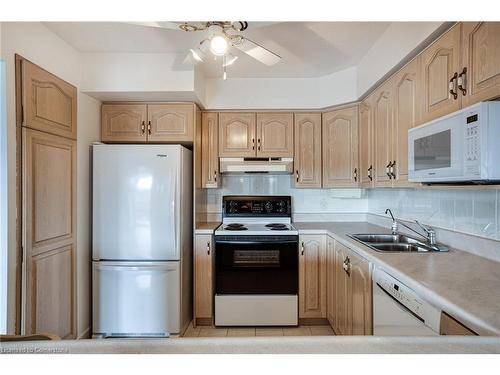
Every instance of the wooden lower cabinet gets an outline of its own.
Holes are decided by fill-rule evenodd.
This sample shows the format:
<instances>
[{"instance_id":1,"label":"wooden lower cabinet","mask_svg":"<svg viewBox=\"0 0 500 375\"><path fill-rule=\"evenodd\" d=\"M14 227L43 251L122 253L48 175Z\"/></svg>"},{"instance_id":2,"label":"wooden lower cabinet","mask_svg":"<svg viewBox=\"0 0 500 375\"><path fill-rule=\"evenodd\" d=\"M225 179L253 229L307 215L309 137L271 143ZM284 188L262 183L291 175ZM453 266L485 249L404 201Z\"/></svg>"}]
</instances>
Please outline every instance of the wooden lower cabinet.
<instances>
[{"instance_id":1,"label":"wooden lower cabinet","mask_svg":"<svg viewBox=\"0 0 500 375\"><path fill-rule=\"evenodd\" d=\"M214 313L214 269L215 263L213 238L211 234L195 234L194 261L194 316L193 325L212 325Z\"/></svg>"},{"instance_id":2,"label":"wooden lower cabinet","mask_svg":"<svg viewBox=\"0 0 500 375\"><path fill-rule=\"evenodd\" d=\"M335 284L335 277L336 273L335 264L335 243L334 239L327 235L326 243L327 241L327 253L326 257L327 273L327 287L326 285L327 293L327 319L331 326L335 326Z\"/></svg>"},{"instance_id":3,"label":"wooden lower cabinet","mask_svg":"<svg viewBox=\"0 0 500 375\"><path fill-rule=\"evenodd\" d=\"M365 260L343 245L338 242L335 242L333 274L334 272L334 289L331 295L333 299L333 325L334 330L337 335L372 335L373 331L372 296L371 267L369 262Z\"/></svg>"},{"instance_id":4,"label":"wooden lower cabinet","mask_svg":"<svg viewBox=\"0 0 500 375\"><path fill-rule=\"evenodd\" d=\"M476 333L457 320L452 317L443 311L441 315L440 330L440 335L456 335L460 336L467 335L477 335Z\"/></svg>"},{"instance_id":5,"label":"wooden lower cabinet","mask_svg":"<svg viewBox=\"0 0 500 375\"><path fill-rule=\"evenodd\" d=\"M327 282L326 265L326 235L302 235L299 240L300 244L299 253L299 319L319 318L326 319L327 315L326 310L326 280Z\"/></svg>"}]
</instances>

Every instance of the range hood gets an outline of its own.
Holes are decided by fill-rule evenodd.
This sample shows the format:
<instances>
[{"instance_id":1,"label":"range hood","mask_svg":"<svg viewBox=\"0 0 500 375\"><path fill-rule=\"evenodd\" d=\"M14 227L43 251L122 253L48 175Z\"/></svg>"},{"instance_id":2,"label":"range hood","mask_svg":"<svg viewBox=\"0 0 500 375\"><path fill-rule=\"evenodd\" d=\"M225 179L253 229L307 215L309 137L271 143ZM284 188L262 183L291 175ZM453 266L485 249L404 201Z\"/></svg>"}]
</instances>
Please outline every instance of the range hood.
<instances>
[{"instance_id":1,"label":"range hood","mask_svg":"<svg viewBox=\"0 0 500 375\"><path fill-rule=\"evenodd\" d=\"M228 174L231 173L258 173L281 174L289 174L293 173L293 158L280 158L276 157L268 158L248 157L250 158L220 158L220 173Z\"/></svg>"}]
</instances>

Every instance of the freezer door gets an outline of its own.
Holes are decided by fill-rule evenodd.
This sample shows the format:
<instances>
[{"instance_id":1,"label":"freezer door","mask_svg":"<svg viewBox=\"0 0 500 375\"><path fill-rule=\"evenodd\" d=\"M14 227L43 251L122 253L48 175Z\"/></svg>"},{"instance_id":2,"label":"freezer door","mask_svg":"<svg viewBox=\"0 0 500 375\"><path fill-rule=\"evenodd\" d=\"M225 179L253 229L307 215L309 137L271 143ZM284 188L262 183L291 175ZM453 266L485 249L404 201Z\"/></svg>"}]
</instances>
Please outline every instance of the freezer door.
<instances>
[{"instance_id":1,"label":"freezer door","mask_svg":"<svg viewBox=\"0 0 500 375\"><path fill-rule=\"evenodd\" d=\"M179 262L93 262L93 334L101 336L118 336L122 337L135 336L167 336L171 334L178 334L180 330L180 279Z\"/></svg>"},{"instance_id":2,"label":"freezer door","mask_svg":"<svg viewBox=\"0 0 500 375\"><path fill-rule=\"evenodd\" d=\"M181 145L94 145L93 150L93 260L178 260L180 256L179 230L180 216L180 193Z\"/></svg>"}]
</instances>

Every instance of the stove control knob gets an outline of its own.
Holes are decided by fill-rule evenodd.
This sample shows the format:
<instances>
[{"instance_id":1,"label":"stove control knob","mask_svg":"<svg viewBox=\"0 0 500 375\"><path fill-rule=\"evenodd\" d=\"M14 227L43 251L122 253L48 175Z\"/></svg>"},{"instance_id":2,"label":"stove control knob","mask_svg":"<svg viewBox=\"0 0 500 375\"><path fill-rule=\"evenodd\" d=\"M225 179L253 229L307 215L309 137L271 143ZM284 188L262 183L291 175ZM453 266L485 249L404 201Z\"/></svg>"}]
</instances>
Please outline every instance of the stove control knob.
<instances>
[{"instance_id":1,"label":"stove control knob","mask_svg":"<svg viewBox=\"0 0 500 375\"><path fill-rule=\"evenodd\" d=\"M271 212L273 208L272 204L271 202L267 202L265 205L265 208L267 212Z\"/></svg>"},{"instance_id":2,"label":"stove control knob","mask_svg":"<svg viewBox=\"0 0 500 375\"><path fill-rule=\"evenodd\" d=\"M235 207L236 206L236 202L234 201L230 201L229 204L230 207Z\"/></svg>"},{"instance_id":3,"label":"stove control knob","mask_svg":"<svg viewBox=\"0 0 500 375\"><path fill-rule=\"evenodd\" d=\"M232 207L230 207L229 210L230 213L236 213L236 208Z\"/></svg>"}]
</instances>

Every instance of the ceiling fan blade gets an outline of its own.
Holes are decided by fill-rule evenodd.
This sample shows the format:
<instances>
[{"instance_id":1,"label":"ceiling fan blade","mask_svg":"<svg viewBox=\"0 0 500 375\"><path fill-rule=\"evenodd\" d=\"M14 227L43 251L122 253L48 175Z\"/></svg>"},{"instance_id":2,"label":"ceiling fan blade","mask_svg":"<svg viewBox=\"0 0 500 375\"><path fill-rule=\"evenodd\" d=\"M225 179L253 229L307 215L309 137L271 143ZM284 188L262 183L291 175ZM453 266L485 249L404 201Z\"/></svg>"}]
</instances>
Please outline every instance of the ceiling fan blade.
<instances>
[{"instance_id":1,"label":"ceiling fan blade","mask_svg":"<svg viewBox=\"0 0 500 375\"><path fill-rule=\"evenodd\" d=\"M125 22L129 24L142 26L159 28L166 29L176 30L180 31L182 30L178 26L182 24L182 22L178 22L158 21L153 21L149 22Z\"/></svg>"},{"instance_id":2,"label":"ceiling fan blade","mask_svg":"<svg viewBox=\"0 0 500 375\"><path fill-rule=\"evenodd\" d=\"M242 37L242 41L238 44L233 46L244 52L255 59L269 66L275 65L277 63L281 60L281 57L275 53L251 40L245 37Z\"/></svg>"}]
</instances>

